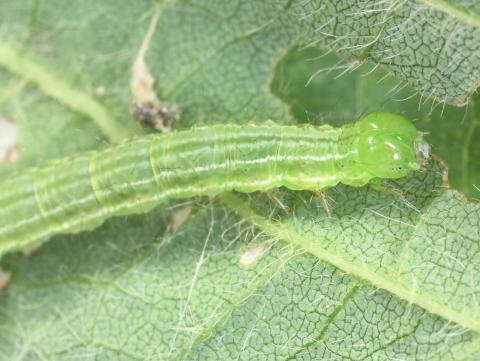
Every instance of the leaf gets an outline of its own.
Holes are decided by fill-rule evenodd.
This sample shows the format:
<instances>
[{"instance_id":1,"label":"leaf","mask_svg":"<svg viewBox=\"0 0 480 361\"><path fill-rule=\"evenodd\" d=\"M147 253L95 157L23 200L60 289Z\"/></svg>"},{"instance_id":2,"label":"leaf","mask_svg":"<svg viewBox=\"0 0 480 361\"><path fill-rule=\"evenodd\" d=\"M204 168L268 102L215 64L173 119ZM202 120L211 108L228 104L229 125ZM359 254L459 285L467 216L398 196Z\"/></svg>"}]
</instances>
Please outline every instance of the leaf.
<instances>
[{"instance_id":1,"label":"leaf","mask_svg":"<svg viewBox=\"0 0 480 361\"><path fill-rule=\"evenodd\" d=\"M421 308L397 298L281 242L271 244L268 238L255 233L249 224L222 209L206 210L198 212L174 239L162 245L164 212L158 211L143 217L130 217L125 229L125 219L114 219L97 232L51 242L30 259L16 257L15 279L8 290L10 297L4 298L2 342L5 354L13 358L25 354L32 358L69 359L84 355L101 359L117 358L122 359L230 359L285 358L296 355L300 358L314 359L328 348L339 358L357 359L357 355L372 354L380 358L393 355L416 359L460 359L479 351L477 335L430 314ZM266 247L264 256L248 268L240 264L241 255L251 250L253 245L242 241L256 238L254 244Z\"/></svg>"},{"instance_id":2,"label":"leaf","mask_svg":"<svg viewBox=\"0 0 480 361\"><path fill-rule=\"evenodd\" d=\"M466 205L459 194L437 189L439 177L429 173L394 185L401 195L389 201L387 197L367 189L352 192L348 189L328 193L333 209L332 217L325 217L319 200L297 200L286 206L293 211L291 216L279 222L271 222L268 218L270 211L263 217L259 216L234 196L225 196L225 203L273 237L280 233L282 238L349 273L365 279L377 287L388 290L399 297L470 329L480 330L479 284L480 244L474 235L478 234L480 221L480 205ZM423 198L420 194L435 194L435 197Z\"/></svg>"},{"instance_id":3,"label":"leaf","mask_svg":"<svg viewBox=\"0 0 480 361\"><path fill-rule=\"evenodd\" d=\"M99 229L72 236L57 237L27 257L15 253L2 260L2 266L13 274L10 285L0 293L0 359L139 359L143 360L224 359L347 359L469 360L480 357L479 326L479 204L466 202L458 192L443 189L441 169L435 162L427 171L387 185L392 192L378 192L368 188L336 187L326 192L333 214L328 218L316 193L279 191L274 196L291 207L285 215L263 195L227 195L218 201L188 200L194 212L184 219L183 203L169 203L146 215L111 219ZM251 122L259 120L326 122L337 125L354 120L368 110L391 110L422 119L418 128L430 129L435 151L446 157L458 188L480 183L475 144L479 138L476 95L468 112L471 122L464 124L454 109L427 102L419 96L403 102L394 101L429 86L433 95L447 88L462 103L478 82L478 50L468 53L469 46L459 47L459 66L438 81L389 67L396 76L377 83L387 72L364 67L334 80L339 73L320 72L307 87L303 86L315 71L330 68L339 60L334 55L308 62L292 46L310 41L311 31L323 25L320 17L301 18L301 2L171 1L157 7L157 2L73 1L67 7L63 1L32 2L0 2L0 38L31 62L104 108L123 127L141 135L131 116L130 71L154 13L162 12L146 57L160 99L177 104L182 115L177 127L187 127L203 122ZM18 167L103 146L103 137L92 118L73 111L70 105L19 75L2 68L0 76L4 97L0 97L0 113L19 124L22 162ZM437 15L447 24L446 30L433 32L435 21L425 23L421 35L448 37L448 26L457 26L462 36L470 25L457 12L443 12L444 1L400 2L388 14L393 20L406 9ZM358 8L333 9L322 15L346 16L361 31L369 2L351 3ZM454 9L470 8L469 19L476 19L479 8L465 0ZM419 47L428 59L438 55L435 49ZM424 81L414 90L402 82L408 76L408 82ZM472 198L479 193L470 187ZM461 87L450 86L460 80Z\"/></svg>"},{"instance_id":4,"label":"leaf","mask_svg":"<svg viewBox=\"0 0 480 361\"><path fill-rule=\"evenodd\" d=\"M311 19L311 35L312 43L318 44L360 61L368 60L385 67L396 76L410 84L415 90L423 95L456 105L466 105L468 98L480 85L480 49L478 45L480 38L480 7L472 1L421 0L411 1L321 1L304 1L303 12L305 18ZM354 68L359 65L355 63L345 66L346 70Z\"/></svg>"}]
</instances>

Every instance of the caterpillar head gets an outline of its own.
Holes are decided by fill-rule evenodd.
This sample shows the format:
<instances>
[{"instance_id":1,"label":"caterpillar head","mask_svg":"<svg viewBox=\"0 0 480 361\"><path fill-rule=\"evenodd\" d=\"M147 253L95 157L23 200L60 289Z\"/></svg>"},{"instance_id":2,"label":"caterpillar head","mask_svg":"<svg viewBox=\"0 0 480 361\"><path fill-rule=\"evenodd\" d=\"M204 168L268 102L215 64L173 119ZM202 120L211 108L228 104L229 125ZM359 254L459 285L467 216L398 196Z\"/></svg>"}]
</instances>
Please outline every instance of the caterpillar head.
<instances>
[{"instance_id":1,"label":"caterpillar head","mask_svg":"<svg viewBox=\"0 0 480 361\"><path fill-rule=\"evenodd\" d=\"M415 170L420 169L429 156L429 146L423 138L421 134L408 119L398 115L384 112L379 112L370 114L359 120L357 124L360 134L358 146L358 160L361 167L372 176L382 178L399 178L404 176Z\"/></svg>"}]
</instances>

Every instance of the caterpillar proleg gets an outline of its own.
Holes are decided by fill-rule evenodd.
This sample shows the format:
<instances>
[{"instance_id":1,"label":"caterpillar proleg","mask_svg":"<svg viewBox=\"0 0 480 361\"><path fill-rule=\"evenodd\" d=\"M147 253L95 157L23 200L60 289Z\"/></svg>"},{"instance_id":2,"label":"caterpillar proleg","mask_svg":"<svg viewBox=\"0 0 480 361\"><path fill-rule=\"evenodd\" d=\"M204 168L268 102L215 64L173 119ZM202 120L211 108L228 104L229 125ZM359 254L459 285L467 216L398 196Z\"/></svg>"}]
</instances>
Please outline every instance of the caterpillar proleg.
<instances>
[{"instance_id":1,"label":"caterpillar proleg","mask_svg":"<svg viewBox=\"0 0 480 361\"><path fill-rule=\"evenodd\" d=\"M114 216L145 212L171 198L184 198L201 195L214 196L224 191L255 192L283 186L293 190L319 190L341 183L358 187L366 184L376 178L398 178L420 168L428 154L428 145L410 121L400 116L387 113L373 113L354 123L338 128L328 126L287 126L270 123L255 125L214 125L133 139L107 149L52 162L17 173L0 183L0 255L10 251L23 249L42 242L56 234L74 233L96 228L110 217Z\"/></svg>"}]
</instances>

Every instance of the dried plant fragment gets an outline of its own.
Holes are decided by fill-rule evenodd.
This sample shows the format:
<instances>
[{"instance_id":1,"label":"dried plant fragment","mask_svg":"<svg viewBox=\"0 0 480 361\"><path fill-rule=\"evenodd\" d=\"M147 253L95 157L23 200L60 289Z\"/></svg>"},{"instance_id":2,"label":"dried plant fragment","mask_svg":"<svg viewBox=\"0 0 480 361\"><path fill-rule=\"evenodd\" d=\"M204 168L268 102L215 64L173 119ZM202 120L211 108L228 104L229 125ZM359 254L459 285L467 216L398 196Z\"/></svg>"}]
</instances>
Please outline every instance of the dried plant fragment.
<instances>
[{"instance_id":1,"label":"dried plant fragment","mask_svg":"<svg viewBox=\"0 0 480 361\"><path fill-rule=\"evenodd\" d=\"M255 245L255 246L247 248L247 249L240 257L239 264L244 267L249 267L255 264L262 257L265 252L266 249L264 245Z\"/></svg>"},{"instance_id":2,"label":"dried plant fragment","mask_svg":"<svg viewBox=\"0 0 480 361\"><path fill-rule=\"evenodd\" d=\"M19 153L16 142L17 134L18 132L17 127L15 124L0 116L0 163L5 163L7 164L17 162L20 158Z\"/></svg>"},{"instance_id":3,"label":"dried plant fragment","mask_svg":"<svg viewBox=\"0 0 480 361\"><path fill-rule=\"evenodd\" d=\"M161 12L160 8L155 12L146 35L132 67L132 72L131 89L133 97L133 117L142 125L146 125L154 128L162 132L166 132L170 131L179 117L178 108L174 105L165 103L158 98L154 88L155 80L145 62L145 54L148 48Z\"/></svg>"},{"instance_id":4,"label":"dried plant fragment","mask_svg":"<svg viewBox=\"0 0 480 361\"><path fill-rule=\"evenodd\" d=\"M0 290L1 290L7 287L10 282L11 278L11 273L9 272L4 271L0 269Z\"/></svg>"}]
</instances>

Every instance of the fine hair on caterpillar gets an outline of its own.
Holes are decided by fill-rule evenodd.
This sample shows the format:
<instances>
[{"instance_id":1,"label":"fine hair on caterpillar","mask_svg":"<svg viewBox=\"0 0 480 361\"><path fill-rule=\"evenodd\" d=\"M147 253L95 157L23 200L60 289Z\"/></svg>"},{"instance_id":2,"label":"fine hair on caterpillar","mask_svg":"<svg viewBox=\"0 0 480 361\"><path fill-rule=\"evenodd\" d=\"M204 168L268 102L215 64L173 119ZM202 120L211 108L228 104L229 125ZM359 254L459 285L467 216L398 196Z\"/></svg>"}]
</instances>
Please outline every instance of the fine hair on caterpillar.
<instances>
[{"instance_id":1,"label":"fine hair on caterpillar","mask_svg":"<svg viewBox=\"0 0 480 361\"><path fill-rule=\"evenodd\" d=\"M96 228L107 219L114 216L146 212L165 201L174 198L186 198L204 195L213 196L226 191L252 192L284 187L294 190L321 190L341 183L357 187L382 178L399 178L421 168L425 160L429 156L427 143L409 120L398 115L387 113L372 113L355 122L336 129L328 125L318 127L278 125L272 122L246 125L216 125L136 138L107 149L51 162L14 174L0 183L0 255L10 251L24 249L40 243L57 234L75 233Z\"/></svg>"}]
</instances>

